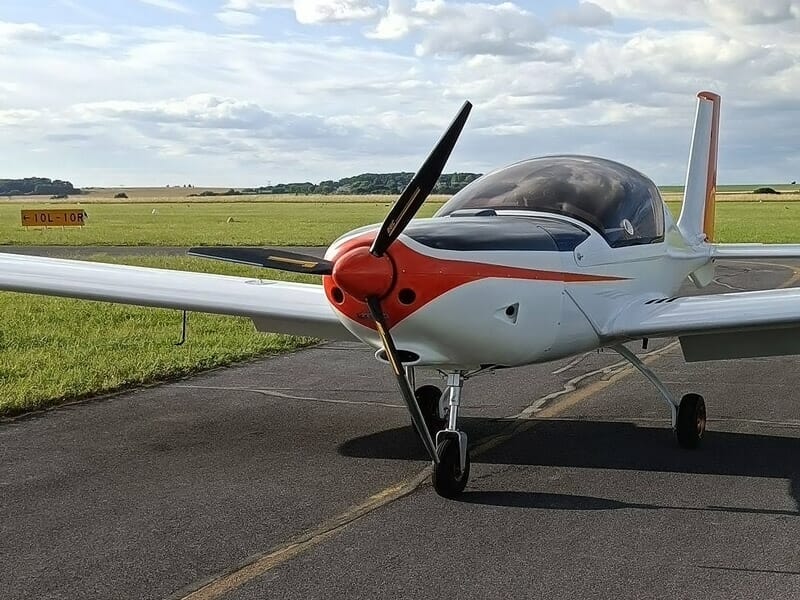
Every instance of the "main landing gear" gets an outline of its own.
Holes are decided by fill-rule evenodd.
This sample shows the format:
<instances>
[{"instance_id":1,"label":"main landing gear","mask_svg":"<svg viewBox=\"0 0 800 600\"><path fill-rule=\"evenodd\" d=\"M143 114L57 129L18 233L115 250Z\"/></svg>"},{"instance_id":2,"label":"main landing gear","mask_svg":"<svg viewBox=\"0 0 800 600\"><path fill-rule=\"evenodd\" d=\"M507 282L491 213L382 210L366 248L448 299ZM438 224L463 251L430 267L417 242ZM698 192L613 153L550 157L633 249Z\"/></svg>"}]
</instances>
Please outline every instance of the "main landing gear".
<instances>
[{"instance_id":1,"label":"main landing gear","mask_svg":"<svg viewBox=\"0 0 800 600\"><path fill-rule=\"evenodd\" d=\"M672 426L679 446L686 449L692 449L698 447L705 431L706 425L706 409L703 397L695 393L685 394L678 403L670 392L655 374L632 352L624 346L618 345L612 348L626 359L648 379L656 388L670 409Z\"/></svg>"},{"instance_id":2,"label":"main landing gear","mask_svg":"<svg viewBox=\"0 0 800 600\"><path fill-rule=\"evenodd\" d=\"M457 429L457 422L463 384L466 378L463 372L447 373L447 384L444 393L437 386L425 385L415 390L415 397L423 415L430 435L435 442L436 454L437 458L434 462L432 479L433 487L439 495L448 498L456 498L465 488L469 479L470 461L467 434ZM406 368L406 374L413 387L414 383L413 368ZM420 436L425 435L417 430Z\"/></svg>"}]
</instances>

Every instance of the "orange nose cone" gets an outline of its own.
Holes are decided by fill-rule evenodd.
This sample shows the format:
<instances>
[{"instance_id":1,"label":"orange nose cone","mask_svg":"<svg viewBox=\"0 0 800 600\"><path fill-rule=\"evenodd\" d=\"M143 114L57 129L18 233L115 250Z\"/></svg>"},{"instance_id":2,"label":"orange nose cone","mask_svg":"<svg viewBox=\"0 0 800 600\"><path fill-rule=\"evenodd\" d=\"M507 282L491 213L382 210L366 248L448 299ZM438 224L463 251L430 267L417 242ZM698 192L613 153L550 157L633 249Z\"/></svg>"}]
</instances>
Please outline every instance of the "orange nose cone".
<instances>
[{"instance_id":1,"label":"orange nose cone","mask_svg":"<svg viewBox=\"0 0 800 600\"><path fill-rule=\"evenodd\" d=\"M377 257L371 254L368 247L362 246L349 251L335 261L332 273L333 280L337 286L347 294L362 301L371 296L383 297L390 291L394 282L394 268L388 256Z\"/></svg>"}]
</instances>

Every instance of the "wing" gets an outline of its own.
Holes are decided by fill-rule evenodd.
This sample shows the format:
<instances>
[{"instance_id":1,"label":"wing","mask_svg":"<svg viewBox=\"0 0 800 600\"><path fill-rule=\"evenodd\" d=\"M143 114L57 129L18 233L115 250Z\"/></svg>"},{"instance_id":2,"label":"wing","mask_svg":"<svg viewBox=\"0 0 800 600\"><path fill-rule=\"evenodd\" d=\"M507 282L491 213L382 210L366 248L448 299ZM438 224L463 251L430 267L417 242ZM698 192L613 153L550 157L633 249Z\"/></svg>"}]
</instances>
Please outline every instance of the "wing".
<instances>
[{"instance_id":1,"label":"wing","mask_svg":"<svg viewBox=\"0 0 800 600\"><path fill-rule=\"evenodd\" d=\"M800 288L743 292L641 301L628 306L599 331L604 341L618 341L654 337L679 337L686 360L692 361L800 354Z\"/></svg>"},{"instance_id":2,"label":"wing","mask_svg":"<svg viewBox=\"0 0 800 600\"><path fill-rule=\"evenodd\" d=\"M67 297L249 317L261 331L302 335L334 340L355 340L339 321L326 299L322 286L199 273L0 253L0 290Z\"/></svg>"}]
</instances>

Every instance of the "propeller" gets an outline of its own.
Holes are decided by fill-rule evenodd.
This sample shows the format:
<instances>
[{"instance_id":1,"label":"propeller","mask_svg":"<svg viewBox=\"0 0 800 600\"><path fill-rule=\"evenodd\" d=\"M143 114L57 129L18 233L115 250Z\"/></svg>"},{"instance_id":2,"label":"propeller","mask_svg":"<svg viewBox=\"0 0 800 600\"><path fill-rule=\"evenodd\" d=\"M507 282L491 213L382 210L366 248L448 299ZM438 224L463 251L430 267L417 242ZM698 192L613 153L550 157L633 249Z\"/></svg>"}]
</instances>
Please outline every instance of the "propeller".
<instances>
[{"instance_id":1,"label":"propeller","mask_svg":"<svg viewBox=\"0 0 800 600\"><path fill-rule=\"evenodd\" d=\"M433 461L438 464L439 460L435 445L423 415L400 360L394 343L383 315L379 300L375 296L367 298L367 304L371 315L376 324L376 327L389 363L394 373L403 398L408 408L412 420L423 444Z\"/></svg>"},{"instance_id":2,"label":"propeller","mask_svg":"<svg viewBox=\"0 0 800 600\"><path fill-rule=\"evenodd\" d=\"M446 131L390 210L373 242L370 252L375 256L382 256L391 244L397 238L417 212L433 189L437 182L464 126L472 107L470 101L465 101L462 107Z\"/></svg>"},{"instance_id":3,"label":"propeller","mask_svg":"<svg viewBox=\"0 0 800 600\"><path fill-rule=\"evenodd\" d=\"M348 251L333 262L302 254L262 248L214 247L191 248L188 253L192 255L294 272L332 276L337 286L346 293L367 304L371 318L374 322L387 359L395 375L401 393L424 446L434 463L439 463L434 441L426 425L424 417L407 377L383 311L381 301L392 288L395 277L395 266L386 253L416 214L435 186L465 124L472 107L471 103L466 101L418 171L392 206L369 249L362 246Z\"/></svg>"},{"instance_id":4,"label":"propeller","mask_svg":"<svg viewBox=\"0 0 800 600\"><path fill-rule=\"evenodd\" d=\"M303 254L274 249L237 247L194 247L187 250L189 255L226 261L254 266L315 275L331 275L334 263L317 257Z\"/></svg>"}]
</instances>

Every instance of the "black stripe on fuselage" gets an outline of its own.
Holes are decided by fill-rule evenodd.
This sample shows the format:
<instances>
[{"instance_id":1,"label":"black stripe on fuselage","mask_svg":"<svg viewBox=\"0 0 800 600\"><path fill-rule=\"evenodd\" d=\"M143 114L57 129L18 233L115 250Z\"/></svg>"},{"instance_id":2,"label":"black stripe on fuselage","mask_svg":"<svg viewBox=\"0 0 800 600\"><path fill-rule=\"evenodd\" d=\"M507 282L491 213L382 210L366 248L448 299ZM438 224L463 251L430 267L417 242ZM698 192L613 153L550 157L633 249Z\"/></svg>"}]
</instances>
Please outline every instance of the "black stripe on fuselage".
<instances>
[{"instance_id":1,"label":"black stripe on fuselage","mask_svg":"<svg viewBox=\"0 0 800 600\"><path fill-rule=\"evenodd\" d=\"M588 232L575 225L562 220L534 217L497 216L444 217L410 223L403 233L415 241L428 247L445 250L462 251L572 251L589 236Z\"/></svg>"}]
</instances>

